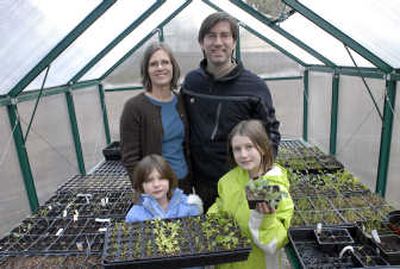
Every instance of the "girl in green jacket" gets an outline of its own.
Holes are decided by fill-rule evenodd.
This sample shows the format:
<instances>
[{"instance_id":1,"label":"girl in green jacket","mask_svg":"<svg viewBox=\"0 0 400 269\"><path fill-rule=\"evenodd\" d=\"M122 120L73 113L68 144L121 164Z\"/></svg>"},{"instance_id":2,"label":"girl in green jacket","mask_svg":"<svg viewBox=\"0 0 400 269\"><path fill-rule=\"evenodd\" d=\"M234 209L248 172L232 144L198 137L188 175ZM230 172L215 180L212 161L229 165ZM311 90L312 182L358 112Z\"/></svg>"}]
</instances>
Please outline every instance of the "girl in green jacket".
<instances>
[{"instance_id":1,"label":"girl in green jacket","mask_svg":"<svg viewBox=\"0 0 400 269\"><path fill-rule=\"evenodd\" d=\"M222 177L218 183L218 198L208 211L208 214L226 213L232 216L238 223L242 232L252 240L252 250L247 261L217 265L217 268L258 269L276 269L282 267L282 247L288 242L287 233L293 213L294 205L289 193L289 183L285 169L274 163L271 143L261 122L257 120L247 120L241 122L233 128L228 139L229 157L237 166ZM250 181L255 179L259 182L265 180L268 185L278 186L282 195L279 203L275 206L266 202L258 202L255 209L250 209L246 196L246 186Z\"/></svg>"}]
</instances>

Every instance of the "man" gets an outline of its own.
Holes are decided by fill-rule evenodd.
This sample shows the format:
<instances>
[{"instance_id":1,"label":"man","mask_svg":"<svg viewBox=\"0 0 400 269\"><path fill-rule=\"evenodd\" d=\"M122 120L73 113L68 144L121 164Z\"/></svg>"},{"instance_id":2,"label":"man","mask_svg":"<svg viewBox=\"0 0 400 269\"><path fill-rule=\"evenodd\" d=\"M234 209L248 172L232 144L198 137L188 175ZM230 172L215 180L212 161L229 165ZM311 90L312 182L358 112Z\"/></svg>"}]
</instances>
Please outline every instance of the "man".
<instances>
[{"instance_id":1,"label":"man","mask_svg":"<svg viewBox=\"0 0 400 269\"><path fill-rule=\"evenodd\" d=\"M275 117L275 113L270 92L264 81L256 75L245 69L242 64L234 59L233 55L239 33L237 21L229 15L223 12L218 12L210 15L203 21L198 34L198 41L203 52L204 58L200 63L200 67L188 73L183 84L182 92L189 119L190 131L190 148L193 173L194 187L203 200L205 211L214 202L217 195L217 182L230 168L227 158L227 141L229 133L236 124L243 120L252 119L258 119L262 121L273 144L275 156L280 141L279 124Z\"/></svg>"}]
</instances>

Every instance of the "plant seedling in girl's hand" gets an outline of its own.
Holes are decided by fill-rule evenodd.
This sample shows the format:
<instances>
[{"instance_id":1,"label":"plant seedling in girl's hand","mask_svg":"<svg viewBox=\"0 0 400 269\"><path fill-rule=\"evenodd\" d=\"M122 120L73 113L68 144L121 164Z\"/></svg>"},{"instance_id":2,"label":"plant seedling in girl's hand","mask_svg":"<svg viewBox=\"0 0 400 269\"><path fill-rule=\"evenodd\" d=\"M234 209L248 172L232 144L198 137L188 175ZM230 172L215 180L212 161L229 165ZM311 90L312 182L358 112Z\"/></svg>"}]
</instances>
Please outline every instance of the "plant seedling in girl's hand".
<instances>
[{"instance_id":1,"label":"plant seedling in girl's hand","mask_svg":"<svg viewBox=\"0 0 400 269\"><path fill-rule=\"evenodd\" d=\"M280 187L277 185L270 185L268 180L262 179L258 179L252 180L246 185L245 191L246 189L246 194L250 209L255 209L256 203L261 202L267 202L272 208L277 209L279 203L284 196L288 194L280 191Z\"/></svg>"}]
</instances>

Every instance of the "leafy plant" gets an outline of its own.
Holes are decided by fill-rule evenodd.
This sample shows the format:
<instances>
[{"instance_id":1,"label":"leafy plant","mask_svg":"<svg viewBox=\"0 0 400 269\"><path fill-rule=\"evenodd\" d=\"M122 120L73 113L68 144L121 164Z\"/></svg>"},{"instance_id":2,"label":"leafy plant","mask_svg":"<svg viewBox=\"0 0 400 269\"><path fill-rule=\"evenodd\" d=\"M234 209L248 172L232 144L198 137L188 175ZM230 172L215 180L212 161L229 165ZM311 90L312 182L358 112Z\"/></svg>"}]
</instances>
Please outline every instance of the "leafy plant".
<instances>
[{"instance_id":1,"label":"leafy plant","mask_svg":"<svg viewBox=\"0 0 400 269\"><path fill-rule=\"evenodd\" d=\"M262 178L254 180L250 180L245 187L247 199L250 201L264 201L268 203L272 207L276 209L278 205L282 198L287 197L287 193L281 191L279 185L271 185L269 181ZM249 208L254 208L251 204Z\"/></svg>"},{"instance_id":2,"label":"leafy plant","mask_svg":"<svg viewBox=\"0 0 400 269\"><path fill-rule=\"evenodd\" d=\"M159 219L151 220L151 222L154 226L155 242L160 253L168 255L174 254L178 254L180 250L179 243L179 233L181 229L181 224L179 220L173 222L169 222L163 221Z\"/></svg>"}]
</instances>

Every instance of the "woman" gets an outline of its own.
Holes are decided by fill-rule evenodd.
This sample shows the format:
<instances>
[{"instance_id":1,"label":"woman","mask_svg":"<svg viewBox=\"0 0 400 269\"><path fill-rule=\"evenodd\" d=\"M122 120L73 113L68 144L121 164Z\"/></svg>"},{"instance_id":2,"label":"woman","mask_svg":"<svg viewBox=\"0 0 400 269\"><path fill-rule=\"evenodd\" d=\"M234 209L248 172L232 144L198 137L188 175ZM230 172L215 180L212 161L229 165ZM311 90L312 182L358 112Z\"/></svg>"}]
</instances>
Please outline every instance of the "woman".
<instances>
[{"instance_id":1,"label":"woman","mask_svg":"<svg viewBox=\"0 0 400 269\"><path fill-rule=\"evenodd\" d=\"M188 193L191 188L187 158L188 156L186 143L187 139L187 122L183 104L178 95L174 91L177 87L177 83L180 76L180 69L177 62L170 49L164 43L152 43L145 51L141 66L142 83L146 91L128 100L124 107L120 121L121 152L123 165L124 164L132 181L133 177L133 173L136 163L149 154L158 154L164 157L172 168L179 179L178 184L181 189Z\"/></svg>"}]
</instances>

